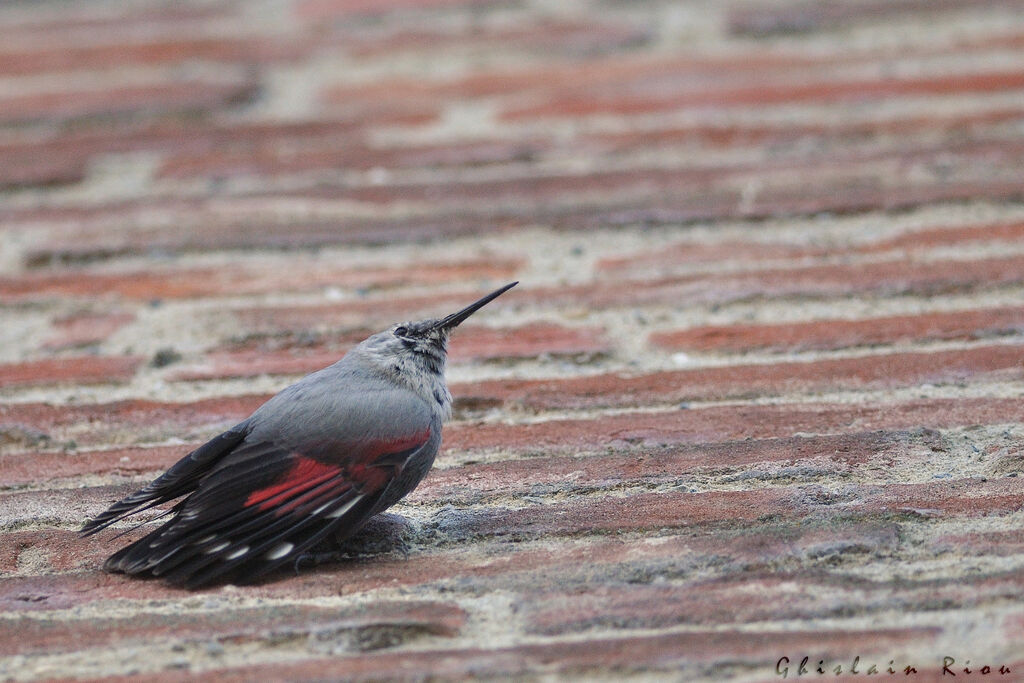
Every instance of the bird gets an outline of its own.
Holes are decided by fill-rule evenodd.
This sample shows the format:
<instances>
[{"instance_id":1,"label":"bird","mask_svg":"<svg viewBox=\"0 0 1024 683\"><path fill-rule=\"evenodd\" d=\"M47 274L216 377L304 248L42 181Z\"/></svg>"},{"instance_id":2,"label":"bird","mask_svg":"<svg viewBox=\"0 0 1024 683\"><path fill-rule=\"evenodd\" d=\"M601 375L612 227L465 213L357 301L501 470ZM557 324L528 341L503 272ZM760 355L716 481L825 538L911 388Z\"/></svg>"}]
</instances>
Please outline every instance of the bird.
<instances>
[{"instance_id":1,"label":"bird","mask_svg":"<svg viewBox=\"0 0 1024 683\"><path fill-rule=\"evenodd\" d=\"M103 566L109 572L161 579L191 589L218 583L248 584L289 563L297 563L317 544L329 538L339 542L352 536L371 518L394 504L414 489L430 470L440 447L442 425L451 415L451 397L445 379L448 339L454 328L487 304L519 283L511 282L447 317L400 323L371 336L347 352L339 361L307 376L277 393L246 419L190 452L150 483L85 523L79 533L88 537L141 511L178 500L158 518L171 516L156 529L110 556Z\"/></svg>"}]
</instances>

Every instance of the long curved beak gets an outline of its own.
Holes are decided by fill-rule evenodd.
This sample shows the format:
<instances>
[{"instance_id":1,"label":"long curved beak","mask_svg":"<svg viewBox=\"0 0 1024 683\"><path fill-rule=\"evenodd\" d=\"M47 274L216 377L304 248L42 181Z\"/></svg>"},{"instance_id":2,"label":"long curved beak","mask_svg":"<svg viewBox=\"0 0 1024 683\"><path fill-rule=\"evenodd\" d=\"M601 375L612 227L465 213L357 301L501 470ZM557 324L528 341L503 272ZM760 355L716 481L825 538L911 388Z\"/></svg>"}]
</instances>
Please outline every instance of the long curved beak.
<instances>
[{"instance_id":1,"label":"long curved beak","mask_svg":"<svg viewBox=\"0 0 1024 683\"><path fill-rule=\"evenodd\" d=\"M440 320L434 325L434 329L449 329L454 328L478 310L502 294L518 284L518 280L509 284L483 297L467 307Z\"/></svg>"}]
</instances>

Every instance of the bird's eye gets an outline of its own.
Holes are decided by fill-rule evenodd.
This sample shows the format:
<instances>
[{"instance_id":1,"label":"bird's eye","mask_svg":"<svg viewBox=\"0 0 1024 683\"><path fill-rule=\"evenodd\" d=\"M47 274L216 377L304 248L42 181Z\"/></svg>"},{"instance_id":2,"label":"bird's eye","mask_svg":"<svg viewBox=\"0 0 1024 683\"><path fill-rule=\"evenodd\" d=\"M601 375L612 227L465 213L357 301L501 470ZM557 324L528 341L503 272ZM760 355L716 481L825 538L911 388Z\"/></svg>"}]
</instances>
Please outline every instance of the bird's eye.
<instances>
[{"instance_id":1,"label":"bird's eye","mask_svg":"<svg viewBox=\"0 0 1024 683\"><path fill-rule=\"evenodd\" d=\"M400 326L394 329L394 334L400 337L405 336L408 332L408 328L404 326Z\"/></svg>"}]
</instances>

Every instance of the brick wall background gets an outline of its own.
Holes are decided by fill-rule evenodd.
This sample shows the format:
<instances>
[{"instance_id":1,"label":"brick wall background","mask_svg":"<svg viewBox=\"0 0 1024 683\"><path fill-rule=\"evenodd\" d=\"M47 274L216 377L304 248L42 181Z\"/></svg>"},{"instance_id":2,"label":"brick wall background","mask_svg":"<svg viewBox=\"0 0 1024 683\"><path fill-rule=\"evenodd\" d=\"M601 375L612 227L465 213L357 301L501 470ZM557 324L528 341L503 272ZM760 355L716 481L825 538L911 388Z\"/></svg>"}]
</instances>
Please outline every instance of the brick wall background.
<instances>
[{"instance_id":1,"label":"brick wall background","mask_svg":"<svg viewBox=\"0 0 1024 683\"><path fill-rule=\"evenodd\" d=\"M702 1L354 0L98 1L5 3L0 21L0 679L113 678L154 680L291 678L572 677L772 680L780 656L848 667L917 667L917 681L940 678L943 655L971 668L1009 666L1024 681L1024 450L1024 202L1024 2L1013 0ZM352 559L254 587L185 591L104 574L96 568L119 543L110 532L82 541L76 527L301 375L333 361L364 335L397 320L444 313L513 278L523 282L455 335L449 376L457 410L435 473L377 529L387 543L364 543Z\"/></svg>"}]
</instances>

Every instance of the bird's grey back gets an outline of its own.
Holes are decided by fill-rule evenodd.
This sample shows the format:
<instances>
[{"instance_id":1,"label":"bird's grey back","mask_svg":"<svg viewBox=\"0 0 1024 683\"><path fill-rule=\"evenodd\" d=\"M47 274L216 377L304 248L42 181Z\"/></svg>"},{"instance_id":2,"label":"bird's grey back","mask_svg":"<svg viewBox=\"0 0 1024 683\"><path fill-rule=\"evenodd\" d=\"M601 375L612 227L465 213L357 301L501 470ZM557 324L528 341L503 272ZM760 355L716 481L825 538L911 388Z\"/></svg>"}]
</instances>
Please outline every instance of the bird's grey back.
<instances>
[{"instance_id":1,"label":"bird's grey back","mask_svg":"<svg viewBox=\"0 0 1024 683\"><path fill-rule=\"evenodd\" d=\"M344 441L351 438L366 439L386 438L420 432L428 427L439 436L442 417L439 410L414 392L391 381L374 367L363 362L353 350L338 362L306 377L284 389L257 410L250 418L249 441L270 441L289 446L313 442Z\"/></svg>"}]
</instances>

